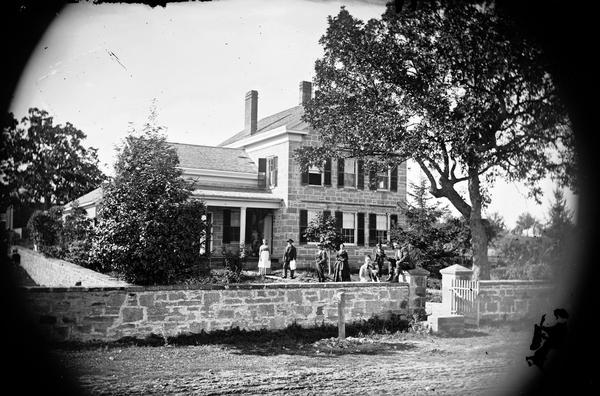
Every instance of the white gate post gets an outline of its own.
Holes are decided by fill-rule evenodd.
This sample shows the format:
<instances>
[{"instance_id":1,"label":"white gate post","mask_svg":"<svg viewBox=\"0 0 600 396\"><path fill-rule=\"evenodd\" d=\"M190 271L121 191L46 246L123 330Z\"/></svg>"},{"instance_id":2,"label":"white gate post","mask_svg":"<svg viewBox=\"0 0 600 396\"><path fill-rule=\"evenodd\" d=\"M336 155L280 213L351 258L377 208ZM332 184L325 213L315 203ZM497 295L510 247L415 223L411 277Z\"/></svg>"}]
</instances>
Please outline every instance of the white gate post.
<instances>
[{"instance_id":1,"label":"white gate post","mask_svg":"<svg viewBox=\"0 0 600 396\"><path fill-rule=\"evenodd\" d=\"M451 315L452 300L453 296L452 295L451 287L454 280L471 280L473 271L461 265L456 264L449 267L440 270L442 277L442 307L444 315Z\"/></svg>"}]
</instances>

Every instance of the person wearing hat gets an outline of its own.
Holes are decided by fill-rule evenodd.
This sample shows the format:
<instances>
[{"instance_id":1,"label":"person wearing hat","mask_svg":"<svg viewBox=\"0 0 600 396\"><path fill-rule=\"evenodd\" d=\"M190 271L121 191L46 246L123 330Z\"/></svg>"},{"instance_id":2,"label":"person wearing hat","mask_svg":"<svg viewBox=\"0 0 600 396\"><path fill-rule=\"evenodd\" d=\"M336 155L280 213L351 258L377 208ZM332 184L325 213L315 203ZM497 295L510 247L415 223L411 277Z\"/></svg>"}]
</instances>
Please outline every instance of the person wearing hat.
<instances>
[{"instance_id":1,"label":"person wearing hat","mask_svg":"<svg viewBox=\"0 0 600 396\"><path fill-rule=\"evenodd\" d=\"M296 267L296 249L293 245L293 241L291 238L286 241L287 245L283 257L283 272L284 270L283 278L287 278L288 268L290 271L290 278L294 280L294 274Z\"/></svg>"},{"instance_id":2,"label":"person wearing hat","mask_svg":"<svg viewBox=\"0 0 600 396\"><path fill-rule=\"evenodd\" d=\"M321 282L325 282L325 277L324 272L327 265L327 254L324 248L324 243L320 242L317 246L318 246L318 250L317 254L315 258L315 265L317 273L318 281Z\"/></svg>"}]
</instances>

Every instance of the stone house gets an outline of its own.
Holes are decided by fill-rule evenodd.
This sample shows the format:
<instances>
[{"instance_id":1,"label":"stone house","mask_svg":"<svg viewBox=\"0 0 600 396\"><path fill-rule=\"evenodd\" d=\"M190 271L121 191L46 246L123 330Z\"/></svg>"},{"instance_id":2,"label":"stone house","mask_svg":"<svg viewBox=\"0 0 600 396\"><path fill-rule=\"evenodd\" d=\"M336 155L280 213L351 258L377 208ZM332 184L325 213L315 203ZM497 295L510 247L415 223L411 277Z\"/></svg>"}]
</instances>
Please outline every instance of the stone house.
<instances>
[{"instance_id":1,"label":"stone house","mask_svg":"<svg viewBox=\"0 0 600 396\"><path fill-rule=\"evenodd\" d=\"M214 256L219 255L223 248L245 245L250 252L249 262L255 261L262 238L266 238L270 246L273 260L281 259L288 238L293 239L297 248L299 268L311 266L316 250L315 242L307 241L303 234L305 228L319 211L334 217L345 238L352 269L362 265L364 254L372 254L375 243L379 240L386 241L388 231L394 223L405 224L399 206L406 201L406 162L401 163L383 173L365 172L361 162L353 159L327 161L321 169L314 167L303 173L293 157L294 150L299 147L318 144L318 134L302 120L303 104L312 97L312 83L303 81L299 87L299 105L258 120L258 92L253 90L247 93L245 99L245 128L216 147L171 143L177 150L184 177L193 178L198 186L192 196L206 203L212 228L206 244Z\"/></svg>"}]
</instances>

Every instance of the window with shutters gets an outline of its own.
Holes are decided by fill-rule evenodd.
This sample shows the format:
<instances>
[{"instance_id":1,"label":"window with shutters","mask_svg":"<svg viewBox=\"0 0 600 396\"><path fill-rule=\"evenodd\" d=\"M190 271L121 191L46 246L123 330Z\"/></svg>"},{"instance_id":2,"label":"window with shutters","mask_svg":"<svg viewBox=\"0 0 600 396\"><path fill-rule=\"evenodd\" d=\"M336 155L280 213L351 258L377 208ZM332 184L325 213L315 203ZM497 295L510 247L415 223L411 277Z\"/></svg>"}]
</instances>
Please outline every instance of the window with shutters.
<instances>
[{"instance_id":1,"label":"window with shutters","mask_svg":"<svg viewBox=\"0 0 600 396\"><path fill-rule=\"evenodd\" d=\"M271 188L273 188L277 186L278 169L278 156L275 156L267 158L267 185Z\"/></svg>"},{"instance_id":2,"label":"window with shutters","mask_svg":"<svg viewBox=\"0 0 600 396\"><path fill-rule=\"evenodd\" d=\"M316 185L321 186L322 184L322 174L321 170L317 167L315 166L311 166L308 171L308 184L311 185Z\"/></svg>"},{"instance_id":3,"label":"window with shutters","mask_svg":"<svg viewBox=\"0 0 600 396\"><path fill-rule=\"evenodd\" d=\"M350 244L355 244L355 229L356 231L355 222L355 213L343 213L342 222L342 233L344 238L344 242Z\"/></svg>"},{"instance_id":4,"label":"window with shutters","mask_svg":"<svg viewBox=\"0 0 600 396\"><path fill-rule=\"evenodd\" d=\"M376 238L377 242L381 241L382 243L386 243L387 239L387 234L388 230L387 223L387 216L385 215L376 215Z\"/></svg>"},{"instance_id":5,"label":"window with shutters","mask_svg":"<svg viewBox=\"0 0 600 396\"><path fill-rule=\"evenodd\" d=\"M344 187L352 187L352 188L356 187L356 159L344 159L344 175L343 173L344 181Z\"/></svg>"},{"instance_id":6,"label":"window with shutters","mask_svg":"<svg viewBox=\"0 0 600 396\"><path fill-rule=\"evenodd\" d=\"M315 238L307 237L303 237L309 224L315 220L319 211L309 210L300 210L306 213L306 220L303 219L301 213L300 226L300 241L302 242L315 243L319 241Z\"/></svg>"}]
</instances>

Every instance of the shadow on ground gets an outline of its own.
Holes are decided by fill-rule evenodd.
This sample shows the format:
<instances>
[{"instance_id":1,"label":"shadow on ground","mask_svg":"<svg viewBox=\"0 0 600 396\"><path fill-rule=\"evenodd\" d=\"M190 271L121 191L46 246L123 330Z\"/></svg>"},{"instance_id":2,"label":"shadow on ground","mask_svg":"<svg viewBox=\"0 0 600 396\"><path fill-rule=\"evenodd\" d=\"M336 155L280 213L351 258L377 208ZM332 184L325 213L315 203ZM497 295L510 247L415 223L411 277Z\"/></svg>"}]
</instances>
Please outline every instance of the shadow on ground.
<instances>
[{"instance_id":1,"label":"shadow on ground","mask_svg":"<svg viewBox=\"0 0 600 396\"><path fill-rule=\"evenodd\" d=\"M411 330L410 322L396 314L384 319L376 317L346 325L346 340L338 340L338 326L322 324L316 327L304 328L295 323L279 330L268 330L264 329L251 331L245 330L238 327L210 332L190 333L180 334L173 337L166 337L152 333L145 338L125 337L113 342L67 342L53 345L59 349L71 349L120 348L126 346L179 346L202 345L224 345L238 350L240 354L251 354L265 356L284 354L319 356L329 356L353 353L366 354L383 354L412 349L416 346L409 341L397 339Z\"/></svg>"}]
</instances>

